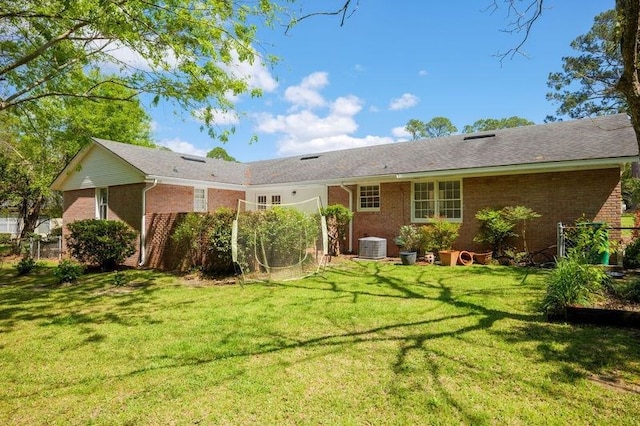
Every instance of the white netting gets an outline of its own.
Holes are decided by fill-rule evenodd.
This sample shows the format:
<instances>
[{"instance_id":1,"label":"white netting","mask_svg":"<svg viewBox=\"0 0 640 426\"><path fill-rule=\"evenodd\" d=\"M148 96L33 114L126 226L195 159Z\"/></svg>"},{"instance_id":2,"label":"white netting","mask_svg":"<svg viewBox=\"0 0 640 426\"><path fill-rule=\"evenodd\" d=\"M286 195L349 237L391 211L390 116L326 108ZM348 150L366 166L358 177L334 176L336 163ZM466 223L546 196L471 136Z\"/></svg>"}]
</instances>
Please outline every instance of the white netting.
<instances>
[{"instance_id":1,"label":"white netting","mask_svg":"<svg viewBox=\"0 0 640 426\"><path fill-rule=\"evenodd\" d=\"M271 280L278 281L301 278L318 271L324 263L328 250L327 230L325 217L321 213L320 199L318 197L298 203L274 205L262 204L239 200L236 219L233 224L232 241L232 254L234 262L241 268L243 280Z\"/></svg>"}]
</instances>

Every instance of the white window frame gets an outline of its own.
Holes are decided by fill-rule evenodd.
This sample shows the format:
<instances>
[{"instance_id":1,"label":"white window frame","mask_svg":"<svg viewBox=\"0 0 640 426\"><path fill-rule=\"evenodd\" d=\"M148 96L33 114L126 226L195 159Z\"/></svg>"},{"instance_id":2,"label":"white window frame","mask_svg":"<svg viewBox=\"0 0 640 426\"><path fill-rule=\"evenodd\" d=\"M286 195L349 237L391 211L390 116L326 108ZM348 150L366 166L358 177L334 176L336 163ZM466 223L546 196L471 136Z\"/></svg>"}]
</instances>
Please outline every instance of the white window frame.
<instances>
[{"instance_id":1,"label":"white window frame","mask_svg":"<svg viewBox=\"0 0 640 426\"><path fill-rule=\"evenodd\" d=\"M270 193L264 194L256 194L256 205L258 210L265 210L269 208L274 205L278 205L282 204L282 195L278 193L268 194Z\"/></svg>"},{"instance_id":2,"label":"white window frame","mask_svg":"<svg viewBox=\"0 0 640 426\"><path fill-rule=\"evenodd\" d=\"M208 212L208 191L206 187L194 187L193 206L193 212ZM198 193L202 193L203 197L198 197Z\"/></svg>"},{"instance_id":3,"label":"white window frame","mask_svg":"<svg viewBox=\"0 0 640 426\"><path fill-rule=\"evenodd\" d=\"M109 203L109 192L108 187L100 187L95 189L95 208L96 206L95 215L96 219L106 220L108 219ZM104 200L102 196L103 190L105 195Z\"/></svg>"},{"instance_id":4,"label":"white window frame","mask_svg":"<svg viewBox=\"0 0 640 426\"><path fill-rule=\"evenodd\" d=\"M357 192L357 211L364 212L375 212L380 211L381 201L381 185L377 183L358 185ZM371 195L369 194L363 195L362 192L364 188L372 188L377 186L377 195ZM377 206L363 206L363 201L368 201L366 202L372 201L374 205L377 197Z\"/></svg>"},{"instance_id":5,"label":"white window frame","mask_svg":"<svg viewBox=\"0 0 640 426\"><path fill-rule=\"evenodd\" d=\"M433 222L436 218L441 217L450 222L461 223L463 216L463 183L462 179L448 178L450 179L426 180L413 181L411 184L411 221L418 223L426 223ZM416 190L416 184L433 183L434 191L434 216L426 218L422 217L416 217ZM441 208L441 204L445 201L458 201L460 206L459 209L460 213L460 217L451 218L445 217L440 214ZM441 192L439 188L441 183L449 183L452 182L457 182L459 186L459 198L453 198L449 199L441 197Z\"/></svg>"}]
</instances>

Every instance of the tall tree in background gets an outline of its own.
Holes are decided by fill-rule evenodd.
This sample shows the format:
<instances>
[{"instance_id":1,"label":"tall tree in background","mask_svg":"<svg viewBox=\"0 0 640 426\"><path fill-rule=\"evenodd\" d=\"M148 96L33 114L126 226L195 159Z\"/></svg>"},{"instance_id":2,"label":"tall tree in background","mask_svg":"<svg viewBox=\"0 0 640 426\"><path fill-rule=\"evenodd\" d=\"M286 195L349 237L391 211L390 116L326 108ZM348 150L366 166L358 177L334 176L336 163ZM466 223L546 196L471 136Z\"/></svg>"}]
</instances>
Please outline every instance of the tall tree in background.
<instances>
[{"instance_id":1,"label":"tall tree in background","mask_svg":"<svg viewBox=\"0 0 640 426\"><path fill-rule=\"evenodd\" d=\"M508 118L494 119L492 118L476 120L473 124L464 126L463 133L469 133L517 127L526 126L535 124L535 123L526 119L517 116L513 116Z\"/></svg>"},{"instance_id":2,"label":"tall tree in background","mask_svg":"<svg viewBox=\"0 0 640 426\"><path fill-rule=\"evenodd\" d=\"M206 156L209 158L212 158L221 159L225 161L237 162L237 161L234 157L230 156L224 148L220 147L215 147L208 152Z\"/></svg>"},{"instance_id":3,"label":"tall tree in background","mask_svg":"<svg viewBox=\"0 0 640 426\"><path fill-rule=\"evenodd\" d=\"M416 119L411 119L406 123L405 129L411 136L413 141L418 139L427 137L426 127L424 122L420 120Z\"/></svg>"},{"instance_id":4,"label":"tall tree in background","mask_svg":"<svg viewBox=\"0 0 640 426\"><path fill-rule=\"evenodd\" d=\"M410 119L405 126L406 131L411 134L413 140L424 138L433 138L450 135L457 132L457 128L453 125L449 119L445 117L433 117L430 121L426 122L416 119Z\"/></svg>"},{"instance_id":5,"label":"tall tree in background","mask_svg":"<svg viewBox=\"0 0 640 426\"><path fill-rule=\"evenodd\" d=\"M552 121L563 116L568 116L575 119L590 116L620 113L628 110L624 95L617 86L623 72L623 62L620 47L620 35L617 29L617 16L615 10L610 10L597 15L594 19L594 24L588 33L580 36L571 42L571 48L577 52L576 56L563 57L563 71L550 73L547 84L553 91L546 95L548 100L559 104L555 117L548 117L547 120Z\"/></svg>"},{"instance_id":6,"label":"tall tree in background","mask_svg":"<svg viewBox=\"0 0 640 426\"><path fill-rule=\"evenodd\" d=\"M41 214L58 215L61 209L59 195L51 192L48 186L79 149L88 143L92 135L149 146L153 145L150 138L150 119L137 99L131 96L132 92L119 84L102 84L95 94L105 94L104 98L45 98L33 105L29 115L19 115L10 110L0 111L8 125L4 131L13 137L1 140L0 157L7 166L7 172L0 176L0 185L8 194L6 204L9 209L17 212L22 221L20 237L24 238L36 228ZM130 98L126 101L106 100L111 95Z\"/></svg>"}]
</instances>

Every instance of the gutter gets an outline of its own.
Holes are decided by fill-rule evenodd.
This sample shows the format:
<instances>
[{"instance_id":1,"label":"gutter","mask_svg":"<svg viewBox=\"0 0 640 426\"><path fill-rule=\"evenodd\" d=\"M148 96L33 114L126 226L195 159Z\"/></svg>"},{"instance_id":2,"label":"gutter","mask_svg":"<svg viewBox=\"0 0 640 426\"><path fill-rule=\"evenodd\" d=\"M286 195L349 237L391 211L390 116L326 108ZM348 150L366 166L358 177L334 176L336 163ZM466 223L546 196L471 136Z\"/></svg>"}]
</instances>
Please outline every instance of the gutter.
<instances>
[{"instance_id":1,"label":"gutter","mask_svg":"<svg viewBox=\"0 0 640 426\"><path fill-rule=\"evenodd\" d=\"M141 221L140 244L140 259L139 266L141 267L145 265L146 259L146 194L149 190L154 188L158 183L158 179L154 179L152 186L144 188L142 192L142 214Z\"/></svg>"},{"instance_id":2,"label":"gutter","mask_svg":"<svg viewBox=\"0 0 640 426\"><path fill-rule=\"evenodd\" d=\"M340 187L348 193L349 197L349 209L353 214L353 191L351 190L342 183L340 183ZM353 219L351 219L349 223L349 252L353 254Z\"/></svg>"}]
</instances>

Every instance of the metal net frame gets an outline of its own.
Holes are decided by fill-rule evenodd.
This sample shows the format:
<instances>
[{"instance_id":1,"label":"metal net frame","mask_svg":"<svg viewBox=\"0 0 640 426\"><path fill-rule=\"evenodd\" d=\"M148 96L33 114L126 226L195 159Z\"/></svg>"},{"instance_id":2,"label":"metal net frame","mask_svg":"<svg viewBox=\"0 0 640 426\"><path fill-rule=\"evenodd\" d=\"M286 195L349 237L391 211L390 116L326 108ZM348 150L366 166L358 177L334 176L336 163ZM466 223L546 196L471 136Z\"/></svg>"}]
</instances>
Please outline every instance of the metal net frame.
<instances>
[{"instance_id":1,"label":"metal net frame","mask_svg":"<svg viewBox=\"0 0 640 426\"><path fill-rule=\"evenodd\" d=\"M328 253L328 237L326 219L323 215L319 197L295 203L271 205L239 200L236 217L233 222L232 235L232 259L240 270L243 281L283 281L303 278L320 271L326 262Z\"/></svg>"}]
</instances>

